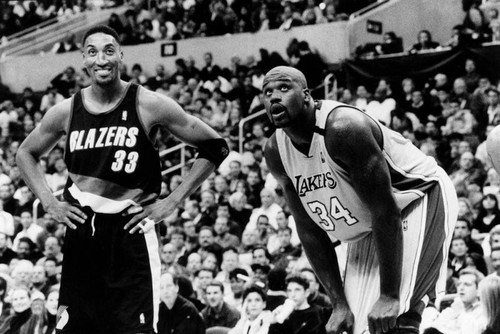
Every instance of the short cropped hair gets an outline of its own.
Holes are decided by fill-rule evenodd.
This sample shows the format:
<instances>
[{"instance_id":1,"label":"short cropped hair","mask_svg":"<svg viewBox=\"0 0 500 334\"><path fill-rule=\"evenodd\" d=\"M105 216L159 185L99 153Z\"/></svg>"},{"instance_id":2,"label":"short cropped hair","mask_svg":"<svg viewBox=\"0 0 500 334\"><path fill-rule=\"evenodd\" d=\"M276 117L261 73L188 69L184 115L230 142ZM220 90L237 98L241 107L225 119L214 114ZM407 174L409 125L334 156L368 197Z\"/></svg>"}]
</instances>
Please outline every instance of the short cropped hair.
<instances>
[{"instance_id":1,"label":"short cropped hair","mask_svg":"<svg viewBox=\"0 0 500 334\"><path fill-rule=\"evenodd\" d=\"M459 271L459 277L463 276L464 275L471 275L475 276L476 282L476 287L478 287L478 286L481 281L485 276L478 270L474 268L469 268L467 267Z\"/></svg>"},{"instance_id":2,"label":"short cropped hair","mask_svg":"<svg viewBox=\"0 0 500 334\"><path fill-rule=\"evenodd\" d=\"M108 26L104 25L98 25L89 29L85 34L82 40L82 46L84 46L87 38L91 35L98 33L103 33L111 36L119 43L120 39L118 33L112 28Z\"/></svg>"},{"instance_id":3,"label":"short cropped hair","mask_svg":"<svg viewBox=\"0 0 500 334\"><path fill-rule=\"evenodd\" d=\"M215 286L220 288L222 293L224 293L224 287L223 283L217 280L213 279L208 285L207 283L207 288L211 286Z\"/></svg>"},{"instance_id":4,"label":"short cropped hair","mask_svg":"<svg viewBox=\"0 0 500 334\"><path fill-rule=\"evenodd\" d=\"M306 291L309 287L309 283L306 279L299 275L295 275L289 275L286 279L286 286L289 287L287 286L291 283L296 283L304 287L304 288Z\"/></svg>"},{"instance_id":5,"label":"short cropped hair","mask_svg":"<svg viewBox=\"0 0 500 334\"><path fill-rule=\"evenodd\" d=\"M263 301L266 302L267 298L266 294L262 289L255 285L253 285L244 290L242 297L243 302L246 299L249 294L254 292L260 295Z\"/></svg>"}]
</instances>

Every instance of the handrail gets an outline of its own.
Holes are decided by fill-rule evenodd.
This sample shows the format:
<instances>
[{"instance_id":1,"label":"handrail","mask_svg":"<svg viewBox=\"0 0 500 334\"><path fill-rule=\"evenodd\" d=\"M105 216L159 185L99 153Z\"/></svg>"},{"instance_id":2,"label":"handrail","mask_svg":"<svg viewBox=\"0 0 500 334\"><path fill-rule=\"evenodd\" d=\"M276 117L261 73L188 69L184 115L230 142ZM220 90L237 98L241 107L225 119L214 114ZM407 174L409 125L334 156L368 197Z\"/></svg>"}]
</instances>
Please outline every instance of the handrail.
<instances>
[{"instance_id":1,"label":"handrail","mask_svg":"<svg viewBox=\"0 0 500 334\"><path fill-rule=\"evenodd\" d=\"M12 40L16 39L47 26L53 24L53 23L57 23L60 17L59 16L55 16L55 17L49 19L41 22L35 25L22 30L15 33L6 37L9 42Z\"/></svg>"},{"instance_id":2,"label":"handrail","mask_svg":"<svg viewBox=\"0 0 500 334\"><path fill-rule=\"evenodd\" d=\"M246 117L240 120L239 125L238 123L239 131L239 136L238 134L239 140L239 153L242 154L243 152L243 142L244 138L243 131L243 126L249 121L261 116L266 113L266 110L264 109Z\"/></svg>"},{"instance_id":3,"label":"handrail","mask_svg":"<svg viewBox=\"0 0 500 334\"><path fill-rule=\"evenodd\" d=\"M325 99L329 99L329 82L332 77L333 79L333 83L332 88L333 96L331 97L333 100L337 100L337 81L334 74L332 73L331 73L327 75L324 80L324 97Z\"/></svg>"},{"instance_id":4,"label":"handrail","mask_svg":"<svg viewBox=\"0 0 500 334\"><path fill-rule=\"evenodd\" d=\"M191 159L188 161L186 161L186 147L190 146L184 143L180 143L170 148L164 150L159 153L160 158L162 158L167 155L174 152L179 151L180 151L180 161L177 165L173 166L170 167L162 171L161 174L163 176L167 175L177 170L181 169L181 176L184 176L184 172L182 169L185 165L193 161L195 159Z\"/></svg>"},{"instance_id":5,"label":"handrail","mask_svg":"<svg viewBox=\"0 0 500 334\"><path fill-rule=\"evenodd\" d=\"M12 49L18 48L24 44L34 41L41 36L45 37L49 33L50 29L54 28L58 25L57 29L60 34L66 34L67 31L71 31L71 29L67 29L68 26L80 23L87 18L87 12L81 12L83 13L76 14L70 17L57 17L50 20L50 24L44 24L42 23L34 27L28 28L30 30L28 31L23 30L23 31L16 34L8 37L16 36L13 38L8 38L7 43L0 45L0 53L13 53Z\"/></svg>"},{"instance_id":6,"label":"handrail","mask_svg":"<svg viewBox=\"0 0 500 334\"><path fill-rule=\"evenodd\" d=\"M392 0L379 0L375 2L353 13L349 16L349 20L352 20L374 9Z\"/></svg>"}]
</instances>

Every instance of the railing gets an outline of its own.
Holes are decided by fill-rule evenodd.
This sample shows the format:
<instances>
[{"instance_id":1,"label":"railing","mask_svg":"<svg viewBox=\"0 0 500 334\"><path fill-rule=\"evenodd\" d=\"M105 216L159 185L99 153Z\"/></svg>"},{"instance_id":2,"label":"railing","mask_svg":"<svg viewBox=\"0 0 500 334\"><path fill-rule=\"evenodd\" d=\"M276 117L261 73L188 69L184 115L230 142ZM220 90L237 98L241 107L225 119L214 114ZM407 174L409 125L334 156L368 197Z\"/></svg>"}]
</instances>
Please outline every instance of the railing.
<instances>
[{"instance_id":1,"label":"railing","mask_svg":"<svg viewBox=\"0 0 500 334\"><path fill-rule=\"evenodd\" d=\"M187 163L192 161L192 158L191 160L186 162L186 148L188 145L184 143L181 143L162 151L159 154L160 158L162 158L169 154L174 153L178 151L180 151L180 162L176 165L170 167L162 171L162 176L164 176L173 172L177 170L181 169L181 176L183 176L184 172L182 169Z\"/></svg>"},{"instance_id":2,"label":"railing","mask_svg":"<svg viewBox=\"0 0 500 334\"><path fill-rule=\"evenodd\" d=\"M262 110L255 113L242 119L241 119L238 125L239 129L239 133L238 137L239 145L238 149L240 154L243 153L243 149L244 133L243 128L246 123L256 118L261 116L267 112L264 110Z\"/></svg>"},{"instance_id":3,"label":"railing","mask_svg":"<svg viewBox=\"0 0 500 334\"><path fill-rule=\"evenodd\" d=\"M366 7L363 8L353 13L349 16L349 20L352 20L374 9L392 0L379 0L375 2Z\"/></svg>"},{"instance_id":4,"label":"railing","mask_svg":"<svg viewBox=\"0 0 500 334\"><path fill-rule=\"evenodd\" d=\"M124 6L109 8L96 11L87 11L67 17L59 17L49 20L50 24L43 24L30 28L30 31L24 31L19 33L18 38L14 38L6 44L0 46L0 53L3 57L29 54L46 50L49 45L51 46L55 43L63 40L68 32L72 32L76 35L82 34L89 26L104 22L108 19L111 13L122 15L129 7L125 5Z\"/></svg>"},{"instance_id":5,"label":"railing","mask_svg":"<svg viewBox=\"0 0 500 334\"><path fill-rule=\"evenodd\" d=\"M10 55L20 51L28 47L32 47L34 44L39 43L39 38L46 39L50 32L58 23L57 31L64 34L66 32L71 30L72 25L81 24L81 22L86 20L86 12L77 14L70 17L60 18L59 16L22 31L8 37L8 42L5 44L0 46L0 53L4 56Z\"/></svg>"},{"instance_id":6,"label":"railing","mask_svg":"<svg viewBox=\"0 0 500 334\"><path fill-rule=\"evenodd\" d=\"M324 98L327 99L332 98L333 100L337 100L337 81L334 74L330 73L325 77L324 82ZM330 81L333 77L332 87L331 91L330 89L329 91ZM332 92L332 94L330 97L330 92Z\"/></svg>"}]
</instances>

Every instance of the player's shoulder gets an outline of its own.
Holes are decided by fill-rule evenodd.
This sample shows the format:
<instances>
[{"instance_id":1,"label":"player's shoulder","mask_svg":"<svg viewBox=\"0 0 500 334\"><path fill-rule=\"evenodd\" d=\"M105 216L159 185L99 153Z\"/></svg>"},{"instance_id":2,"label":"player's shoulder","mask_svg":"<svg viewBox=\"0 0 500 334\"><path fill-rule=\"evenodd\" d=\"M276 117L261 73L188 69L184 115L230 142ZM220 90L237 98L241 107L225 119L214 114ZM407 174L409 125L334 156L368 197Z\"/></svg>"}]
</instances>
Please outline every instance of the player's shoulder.
<instances>
[{"instance_id":1,"label":"player's shoulder","mask_svg":"<svg viewBox=\"0 0 500 334\"><path fill-rule=\"evenodd\" d=\"M174 100L164 95L150 90L138 84L138 94L139 104L144 108L148 109L152 108L153 110L160 107L166 103L168 104L175 103Z\"/></svg>"},{"instance_id":2,"label":"player's shoulder","mask_svg":"<svg viewBox=\"0 0 500 334\"><path fill-rule=\"evenodd\" d=\"M271 172L275 175L281 175L285 173L285 170L279 152L276 136L276 132L271 135L271 136L266 142L264 153L265 159L266 159L266 163Z\"/></svg>"},{"instance_id":3,"label":"player's shoulder","mask_svg":"<svg viewBox=\"0 0 500 334\"><path fill-rule=\"evenodd\" d=\"M44 118L48 117L47 116L51 117L60 118L65 118L69 116L72 110L74 97L69 97L71 98L67 98L48 109Z\"/></svg>"},{"instance_id":4,"label":"player's shoulder","mask_svg":"<svg viewBox=\"0 0 500 334\"><path fill-rule=\"evenodd\" d=\"M371 132L371 129L373 121L359 109L346 105L345 106L341 105L332 110L327 117L325 125L325 136L328 138L343 141L349 141L355 135Z\"/></svg>"}]
</instances>

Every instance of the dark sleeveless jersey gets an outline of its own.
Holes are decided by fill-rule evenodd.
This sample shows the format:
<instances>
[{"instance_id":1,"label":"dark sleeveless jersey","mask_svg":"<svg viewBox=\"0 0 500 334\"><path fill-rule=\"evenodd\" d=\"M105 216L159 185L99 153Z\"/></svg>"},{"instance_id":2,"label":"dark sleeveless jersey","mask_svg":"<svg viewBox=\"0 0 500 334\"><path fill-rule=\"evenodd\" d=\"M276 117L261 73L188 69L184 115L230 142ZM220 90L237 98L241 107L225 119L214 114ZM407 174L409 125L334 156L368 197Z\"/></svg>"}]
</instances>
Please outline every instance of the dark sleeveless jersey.
<instances>
[{"instance_id":1,"label":"dark sleeveless jersey","mask_svg":"<svg viewBox=\"0 0 500 334\"><path fill-rule=\"evenodd\" d=\"M124 95L118 105L109 111L101 114L95 114L88 111L85 107L81 90L73 96L71 115L66 139L65 158L69 173L68 180L64 190L64 198L69 202L83 206L90 206L94 212L105 213L117 213L132 205L145 203L155 199L159 195L161 188L161 173L159 155L154 145L146 133L138 113L138 86L134 84L128 84Z\"/></svg>"}]
</instances>

